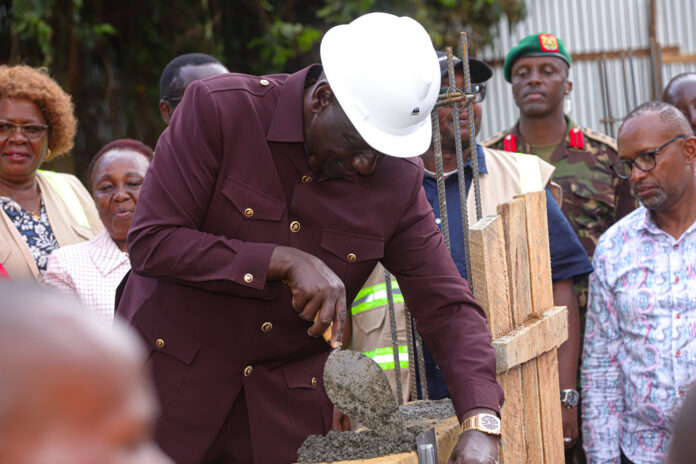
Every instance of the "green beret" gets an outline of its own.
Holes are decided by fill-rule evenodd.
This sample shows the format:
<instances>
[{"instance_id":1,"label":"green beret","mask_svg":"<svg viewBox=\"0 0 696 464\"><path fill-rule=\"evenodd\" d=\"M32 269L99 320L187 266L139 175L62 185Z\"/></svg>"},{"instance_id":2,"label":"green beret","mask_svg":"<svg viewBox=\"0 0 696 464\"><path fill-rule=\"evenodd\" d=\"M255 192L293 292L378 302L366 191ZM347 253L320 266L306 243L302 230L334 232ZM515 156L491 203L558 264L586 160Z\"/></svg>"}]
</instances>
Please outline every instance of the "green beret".
<instances>
[{"instance_id":1,"label":"green beret","mask_svg":"<svg viewBox=\"0 0 696 464\"><path fill-rule=\"evenodd\" d=\"M512 67L515 61L519 58L527 56L554 56L564 60L569 67L572 60L561 39L550 33L540 33L526 36L507 54L504 64L504 74L505 80L511 83L511 77Z\"/></svg>"}]
</instances>

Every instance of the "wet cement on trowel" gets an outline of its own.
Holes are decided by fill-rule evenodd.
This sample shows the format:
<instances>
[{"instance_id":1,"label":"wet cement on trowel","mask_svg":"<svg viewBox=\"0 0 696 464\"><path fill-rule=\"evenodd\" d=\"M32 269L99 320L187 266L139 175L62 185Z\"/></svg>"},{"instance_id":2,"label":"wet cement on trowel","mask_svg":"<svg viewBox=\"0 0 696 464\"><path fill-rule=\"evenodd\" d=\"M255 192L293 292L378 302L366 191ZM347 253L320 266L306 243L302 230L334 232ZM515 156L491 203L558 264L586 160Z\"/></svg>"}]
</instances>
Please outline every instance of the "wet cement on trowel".
<instances>
[{"instance_id":1,"label":"wet cement on trowel","mask_svg":"<svg viewBox=\"0 0 696 464\"><path fill-rule=\"evenodd\" d=\"M450 400L432 401L420 401L398 407L385 374L374 361L360 353L344 350L332 354L327 361L324 372L324 382L327 393L332 402L352 419L368 428L359 432L339 432L334 430L325 436L309 436L298 451L298 463L318 463L379 457L397 453L414 451L416 446L416 435L434 426L438 420L453 416L454 411Z\"/></svg>"}]
</instances>

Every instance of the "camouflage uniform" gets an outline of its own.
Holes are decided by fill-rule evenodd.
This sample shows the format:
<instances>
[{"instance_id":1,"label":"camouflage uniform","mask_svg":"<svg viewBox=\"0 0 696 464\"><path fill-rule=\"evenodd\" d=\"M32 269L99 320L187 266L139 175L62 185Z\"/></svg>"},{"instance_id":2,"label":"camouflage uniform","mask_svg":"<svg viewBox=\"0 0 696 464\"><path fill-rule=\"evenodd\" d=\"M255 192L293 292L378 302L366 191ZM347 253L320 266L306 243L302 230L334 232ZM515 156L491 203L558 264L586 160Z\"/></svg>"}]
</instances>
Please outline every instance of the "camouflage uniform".
<instances>
[{"instance_id":1,"label":"camouflage uniform","mask_svg":"<svg viewBox=\"0 0 696 464\"><path fill-rule=\"evenodd\" d=\"M631 194L628 181L617 178L610 165L618 160L616 144L612 138L589 129L579 127L570 118L566 118L569 130L564 140L557 147L548 161L557 168L552 179L563 187L563 200L562 209L588 254L591 258L600 235L614 223L637 207L635 201ZM483 146L506 150L506 138L509 134L516 140L516 149L511 151L532 154L530 145L523 139L516 124L512 129L500 133L482 143Z\"/></svg>"},{"instance_id":2,"label":"camouflage uniform","mask_svg":"<svg viewBox=\"0 0 696 464\"><path fill-rule=\"evenodd\" d=\"M578 127L571 118L566 117L568 130L565 138L557 147L548 161L557 168L552 180L561 185L563 192L562 210L591 258L600 235L613 224L636 207L636 202L631 193L628 181L621 179L615 175L610 165L619 160L615 140L590 129ZM524 153L533 154L530 146L523 138L516 123L510 130L501 132L483 142L483 146ZM581 312L584 313L587 300L587 280L576 286Z\"/></svg>"}]
</instances>

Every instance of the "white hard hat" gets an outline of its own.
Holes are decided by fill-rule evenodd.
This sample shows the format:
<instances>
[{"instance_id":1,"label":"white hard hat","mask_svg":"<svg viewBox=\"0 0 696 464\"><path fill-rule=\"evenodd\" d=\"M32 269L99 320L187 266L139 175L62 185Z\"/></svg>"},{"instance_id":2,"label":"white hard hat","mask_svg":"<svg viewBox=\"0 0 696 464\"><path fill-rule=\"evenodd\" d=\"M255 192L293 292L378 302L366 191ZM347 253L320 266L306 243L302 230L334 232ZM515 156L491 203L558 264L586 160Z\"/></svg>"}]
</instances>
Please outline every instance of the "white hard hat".
<instances>
[{"instance_id":1,"label":"white hard hat","mask_svg":"<svg viewBox=\"0 0 696 464\"><path fill-rule=\"evenodd\" d=\"M437 56L429 36L423 27L413 19L384 13L370 13L357 18L349 24L336 26L329 30L322 39L320 51L323 68L333 92L349 119L363 139L374 149L385 154L398 157L409 157L421 155L429 148L432 133L430 114L438 96L441 78Z\"/></svg>"}]
</instances>

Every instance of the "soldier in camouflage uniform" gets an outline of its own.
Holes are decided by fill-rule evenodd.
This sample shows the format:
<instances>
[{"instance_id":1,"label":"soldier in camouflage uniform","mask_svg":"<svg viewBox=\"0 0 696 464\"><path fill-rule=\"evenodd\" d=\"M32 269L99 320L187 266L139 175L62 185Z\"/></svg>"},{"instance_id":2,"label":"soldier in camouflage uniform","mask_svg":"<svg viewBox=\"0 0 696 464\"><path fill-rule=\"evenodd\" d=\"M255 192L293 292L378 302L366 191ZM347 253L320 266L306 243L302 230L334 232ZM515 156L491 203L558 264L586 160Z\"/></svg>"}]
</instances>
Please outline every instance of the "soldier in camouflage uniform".
<instances>
[{"instance_id":1,"label":"soldier in camouflage uniform","mask_svg":"<svg viewBox=\"0 0 696 464\"><path fill-rule=\"evenodd\" d=\"M580 240L587 253L591 258L600 235L614 223L636 207L628 181L617 177L610 166L618 160L616 144L612 138L588 129L579 127L572 119L564 114L564 101L572 89L572 82L567 78L572 59L560 39L549 33L528 35L508 53L504 65L504 78L512 84L513 95L520 112L520 119L512 128L484 141L482 145L507 151L535 154L556 167L552 181L561 185L563 192L561 208ZM587 278L575 283L580 309L580 341L583 333L587 301ZM566 457L566 462L585 462L580 439Z\"/></svg>"}]
</instances>

